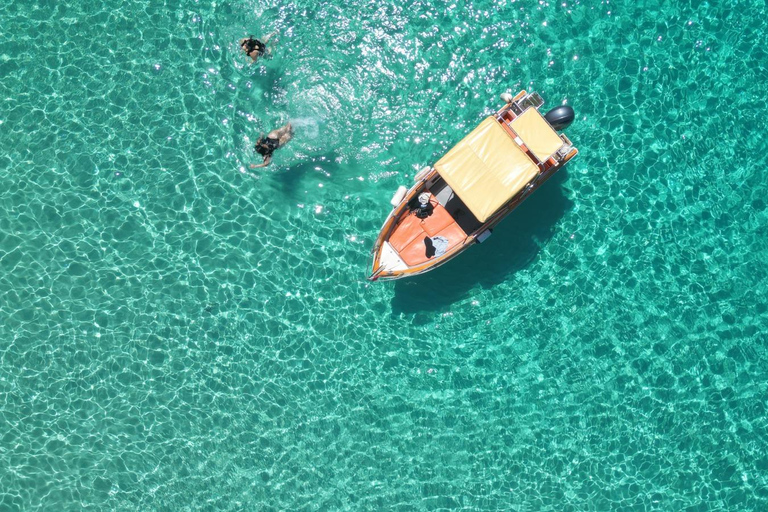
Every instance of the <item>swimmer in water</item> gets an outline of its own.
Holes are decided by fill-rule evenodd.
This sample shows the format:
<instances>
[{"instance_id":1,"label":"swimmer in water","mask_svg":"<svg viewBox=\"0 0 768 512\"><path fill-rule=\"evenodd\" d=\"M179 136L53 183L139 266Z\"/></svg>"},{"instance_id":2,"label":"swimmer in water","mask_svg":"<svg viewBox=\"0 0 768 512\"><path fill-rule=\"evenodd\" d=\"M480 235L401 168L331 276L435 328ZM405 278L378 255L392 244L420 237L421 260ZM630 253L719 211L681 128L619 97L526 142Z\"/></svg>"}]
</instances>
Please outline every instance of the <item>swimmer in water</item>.
<instances>
[{"instance_id":1,"label":"swimmer in water","mask_svg":"<svg viewBox=\"0 0 768 512\"><path fill-rule=\"evenodd\" d=\"M266 137L260 136L256 143L254 148L256 152L263 156L263 163L258 165L252 163L249 167L253 169L267 166L271 162L271 158L274 151L280 148L293 138L293 128L290 122L285 125L270 132Z\"/></svg>"},{"instance_id":2,"label":"swimmer in water","mask_svg":"<svg viewBox=\"0 0 768 512\"><path fill-rule=\"evenodd\" d=\"M261 40L257 39L252 35L248 38L241 39L239 42L240 46L247 55L252 58L254 63L261 56L271 56L271 49L266 46L270 38L274 36L277 32L272 32Z\"/></svg>"}]
</instances>

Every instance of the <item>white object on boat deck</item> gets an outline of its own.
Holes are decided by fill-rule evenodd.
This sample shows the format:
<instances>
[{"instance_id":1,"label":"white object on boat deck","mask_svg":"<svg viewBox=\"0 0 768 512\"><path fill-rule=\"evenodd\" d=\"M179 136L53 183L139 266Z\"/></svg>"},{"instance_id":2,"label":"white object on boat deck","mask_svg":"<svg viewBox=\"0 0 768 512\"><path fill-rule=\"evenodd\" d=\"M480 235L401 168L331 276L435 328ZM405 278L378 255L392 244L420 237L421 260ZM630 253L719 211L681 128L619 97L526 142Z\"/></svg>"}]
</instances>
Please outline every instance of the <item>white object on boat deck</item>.
<instances>
[{"instance_id":1,"label":"white object on boat deck","mask_svg":"<svg viewBox=\"0 0 768 512\"><path fill-rule=\"evenodd\" d=\"M510 103L514 100L513 99L512 95L506 92L500 95L501 99L506 103Z\"/></svg>"},{"instance_id":2,"label":"white object on boat deck","mask_svg":"<svg viewBox=\"0 0 768 512\"><path fill-rule=\"evenodd\" d=\"M390 244L385 241L382 245L380 259L380 266L388 271L406 270L408 266Z\"/></svg>"},{"instance_id":3,"label":"white object on boat deck","mask_svg":"<svg viewBox=\"0 0 768 512\"><path fill-rule=\"evenodd\" d=\"M404 186L400 186L395 193L392 198L390 202L393 207L395 207L400 204L400 203L404 197L408 189Z\"/></svg>"},{"instance_id":4,"label":"white object on boat deck","mask_svg":"<svg viewBox=\"0 0 768 512\"><path fill-rule=\"evenodd\" d=\"M415 182L417 182L424 178L428 174L431 169L431 167L429 166L425 166L427 167L422 168L416 175L414 179Z\"/></svg>"}]
</instances>

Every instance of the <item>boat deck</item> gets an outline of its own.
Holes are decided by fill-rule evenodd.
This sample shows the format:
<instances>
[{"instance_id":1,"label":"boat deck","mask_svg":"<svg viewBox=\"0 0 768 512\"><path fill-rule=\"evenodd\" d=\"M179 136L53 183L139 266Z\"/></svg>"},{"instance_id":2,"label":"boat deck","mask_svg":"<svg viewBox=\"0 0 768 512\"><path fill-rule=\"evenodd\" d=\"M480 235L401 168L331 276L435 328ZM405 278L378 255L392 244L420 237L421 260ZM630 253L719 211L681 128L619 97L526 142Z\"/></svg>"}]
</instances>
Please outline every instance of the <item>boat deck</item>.
<instances>
[{"instance_id":1,"label":"boat deck","mask_svg":"<svg viewBox=\"0 0 768 512\"><path fill-rule=\"evenodd\" d=\"M447 252L464 241L467 236L464 231L435 196L431 194L430 201L434 208L432 214L424 219L420 219L412 212L404 215L389 237L389 243L407 265L412 267L426 262L435 257L428 254L425 239L440 236L448 240Z\"/></svg>"},{"instance_id":2,"label":"boat deck","mask_svg":"<svg viewBox=\"0 0 768 512\"><path fill-rule=\"evenodd\" d=\"M443 206L449 214L458 224L466 234L472 234L483 224L475 218L464 203L453 191L444 180L440 179L430 185L429 190L437 199L439 203Z\"/></svg>"}]
</instances>

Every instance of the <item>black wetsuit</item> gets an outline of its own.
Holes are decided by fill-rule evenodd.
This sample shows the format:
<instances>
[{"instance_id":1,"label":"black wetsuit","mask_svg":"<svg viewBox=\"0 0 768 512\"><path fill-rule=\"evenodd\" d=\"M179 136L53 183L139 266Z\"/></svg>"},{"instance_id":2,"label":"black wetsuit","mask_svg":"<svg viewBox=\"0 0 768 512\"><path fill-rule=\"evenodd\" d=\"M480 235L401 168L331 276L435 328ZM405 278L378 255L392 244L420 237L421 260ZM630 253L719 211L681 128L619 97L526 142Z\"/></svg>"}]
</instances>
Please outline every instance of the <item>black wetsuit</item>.
<instances>
[{"instance_id":1,"label":"black wetsuit","mask_svg":"<svg viewBox=\"0 0 768 512\"><path fill-rule=\"evenodd\" d=\"M261 155L265 157L271 156L274 151L279 148L279 139L270 138L266 137L262 137L258 139L255 145L255 151Z\"/></svg>"},{"instance_id":2,"label":"black wetsuit","mask_svg":"<svg viewBox=\"0 0 768 512\"><path fill-rule=\"evenodd\" d=\"M254 51L256 51L258 56L263 56L266 50L266 46L260 41L252 36L250 38L244 41L242 46L247 54L250 55Z\"/></svg>"}]
</instances>

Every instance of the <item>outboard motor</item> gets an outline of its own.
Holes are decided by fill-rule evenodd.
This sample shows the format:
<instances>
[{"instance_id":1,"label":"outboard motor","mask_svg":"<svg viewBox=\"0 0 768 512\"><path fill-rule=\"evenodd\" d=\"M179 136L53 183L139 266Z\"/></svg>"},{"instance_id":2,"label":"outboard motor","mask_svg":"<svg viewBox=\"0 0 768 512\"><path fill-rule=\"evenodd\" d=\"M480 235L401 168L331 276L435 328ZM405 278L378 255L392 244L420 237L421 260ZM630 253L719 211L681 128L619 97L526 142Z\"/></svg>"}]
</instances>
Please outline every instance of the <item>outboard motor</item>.
<instances>
[{"instance_id":1,"label":"outboard motor","mask_svg":"<svg viewBox=\"0 0 768 512\"><path fill-rule=\"evenodd\" d=\"M566 105L562 105L552 109L546 113L545 118L555 130L561 131L571 124L575 117L575 113L572 107Z\"/></svg>"}]
</instances>

